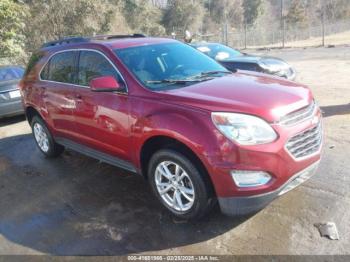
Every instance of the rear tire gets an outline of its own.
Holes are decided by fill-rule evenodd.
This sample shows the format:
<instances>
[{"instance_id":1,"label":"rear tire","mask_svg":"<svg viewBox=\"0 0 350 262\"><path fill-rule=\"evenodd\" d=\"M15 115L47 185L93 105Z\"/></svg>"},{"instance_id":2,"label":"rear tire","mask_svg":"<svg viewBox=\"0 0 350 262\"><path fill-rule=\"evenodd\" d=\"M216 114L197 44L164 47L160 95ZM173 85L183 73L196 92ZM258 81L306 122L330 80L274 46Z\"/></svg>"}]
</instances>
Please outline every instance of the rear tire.
<instances>
[{"instance_id":1,"label":"rear tire","mask_svg":"<svg viewBox=\"0 0 350 262\"><path fill-rule=\"evenodd\" d=\"M212 191L206 180L206 174L201 174L201 168L197 167L191 160L184 155L172 149L165 149L157 152L152 156L149 164L148 175L148 179L154 193L165 208L169 210L172 214L181 219L188 220L197 220L205 215L213 206L213 200L214 202Z\"/></svg>"},{"instance_id":2,"label":"rear tire","mask_svg":"<svg viewBox=\"0 0 350 262\"><path fill-rule=\"evenodd\" d=\"M64 147L56 143L53 138L45 123L40 117L36 116L34 116L31 122L32 134L33 132L34 139L39 149L46 157L51 158L57 157L62 154L63 150L64 152Z\"/></svg>"}]
</instances>

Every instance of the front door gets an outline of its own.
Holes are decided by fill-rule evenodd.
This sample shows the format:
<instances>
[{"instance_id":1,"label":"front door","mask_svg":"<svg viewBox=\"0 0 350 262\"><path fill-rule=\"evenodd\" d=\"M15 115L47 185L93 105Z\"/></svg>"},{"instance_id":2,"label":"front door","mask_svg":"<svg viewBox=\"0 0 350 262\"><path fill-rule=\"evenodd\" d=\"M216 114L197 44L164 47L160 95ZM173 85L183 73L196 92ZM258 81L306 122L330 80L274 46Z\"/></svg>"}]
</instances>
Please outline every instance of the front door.
<instances>
[{"instance_id":1,"label":"front door","mask_svg":"<svg viewBox=\"0 0 350 262\"><path fill-rule=\"evenodd\" d=\"M89 87L90 80L96 77L103 76L113 76L120 84L124 84L114 64L101 52L84 50L80 52L78 66L78 83L79 87L76 89L75 100L75 106L73 113L75 119L76 133L79 139L83 144L103 152L117 157L123 160L130 161L128 154L129 142L129 135L128 98L127 93L101 92L93 92Z\"/></svg>"}]
</instances>

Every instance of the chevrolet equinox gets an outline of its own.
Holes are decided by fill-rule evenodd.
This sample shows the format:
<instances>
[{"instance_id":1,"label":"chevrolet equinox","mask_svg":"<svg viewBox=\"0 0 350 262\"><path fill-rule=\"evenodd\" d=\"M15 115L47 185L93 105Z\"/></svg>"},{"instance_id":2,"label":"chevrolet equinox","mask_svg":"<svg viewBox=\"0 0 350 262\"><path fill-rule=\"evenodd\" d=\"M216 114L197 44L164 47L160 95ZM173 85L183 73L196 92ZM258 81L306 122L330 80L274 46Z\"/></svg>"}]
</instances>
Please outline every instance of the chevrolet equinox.
<instances>
[{"instance_id":1,"label":"chevrolet equinox","mask_svg":"<svg viewBox=\"0 0 350 262\"><path fill-rule=\"evenodd\" d=\"M39 150L47 157L58 157L66 147L142 176L148 181L155 195L166 209L180 218L194 220L204 215L218 202L222 212L229 215L240 215L255 212L263 208L274 199L301 184L314 174L319 162L322 148L322 122L320 109L315 102L311 92L306 86L277 77L246 71L231 72L204 54L187 45L172 39L154 38L137 35L127 35L66 38L44 44L41 49L33 54L20 85L24 108Z\"/></svg>"}]
</instances>

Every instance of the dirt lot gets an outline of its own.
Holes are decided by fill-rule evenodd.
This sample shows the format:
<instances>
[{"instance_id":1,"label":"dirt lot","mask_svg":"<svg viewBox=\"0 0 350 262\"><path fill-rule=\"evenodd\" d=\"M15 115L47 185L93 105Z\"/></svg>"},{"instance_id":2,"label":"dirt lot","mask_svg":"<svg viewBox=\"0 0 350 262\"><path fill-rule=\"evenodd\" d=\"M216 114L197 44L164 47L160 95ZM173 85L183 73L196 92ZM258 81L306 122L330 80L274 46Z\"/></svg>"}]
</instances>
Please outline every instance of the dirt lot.
<instances>
[{"instance_id":1,"label":"dirt lot","mask_svg":"<svg viewBox=\"0 0 350 262\"><path fill-rule=\"evenodd\" d=\"M261 212L251 217L231 218L223 216L216 210L208 218L197 224L176 222L160 207L143 180L138 177L129 175L118 169L71 151L66 152L62 157L52 160L44 159L35 146L28 125L22 117L0 121L0 254L31 254L46 253L64 255L76 254L87 255L118 255L134 253L161 254L350 254L350 171L349 167L350 141L349 135L350 127L350 47L338 47L329 49L325 48L279 50L266 53L283 58L296 67L299 73L298 80L309 85L324 112L325 136L324 156L317 175L301 186L277 200ZM313 224L332 220L337 224L340 235L340 241L332 241L321 237Z\"/></svg>"}]
</instances>

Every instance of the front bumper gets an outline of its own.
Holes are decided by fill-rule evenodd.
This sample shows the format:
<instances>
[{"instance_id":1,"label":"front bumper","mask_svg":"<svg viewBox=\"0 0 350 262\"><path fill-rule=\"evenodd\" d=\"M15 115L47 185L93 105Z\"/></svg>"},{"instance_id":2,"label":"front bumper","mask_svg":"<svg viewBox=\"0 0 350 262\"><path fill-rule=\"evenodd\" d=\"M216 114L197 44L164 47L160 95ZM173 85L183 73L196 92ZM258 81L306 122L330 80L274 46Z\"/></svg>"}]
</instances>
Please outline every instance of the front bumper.
<instances>
[{"instance_id":1,"label":"front bumper","mask_svg":"<svg viewBox=\"0 0 350 262\"><path fill-rule=\"evenodd\" d=\"M293 189L308 180L312 176L314 175L316 171L320 161L317 161L293 176L285 183L280 187L274 191L258 195L238 197L219 197L218 199L221 210L224 214L232 216L245 215L256 212L262 209L275 199Z\"/></svg>"},{"instance_id":2,"label":"front bumper","mask_svg":"<svg viewBox=\"0 0 350 262\"><path fill-rule=\"evenodd\" d=\"M1 102L0 105L0 118L13 116L23 114L24 112L21 100L19 98L18 100L7 102Z\"/></svg>"}]
</instances>

